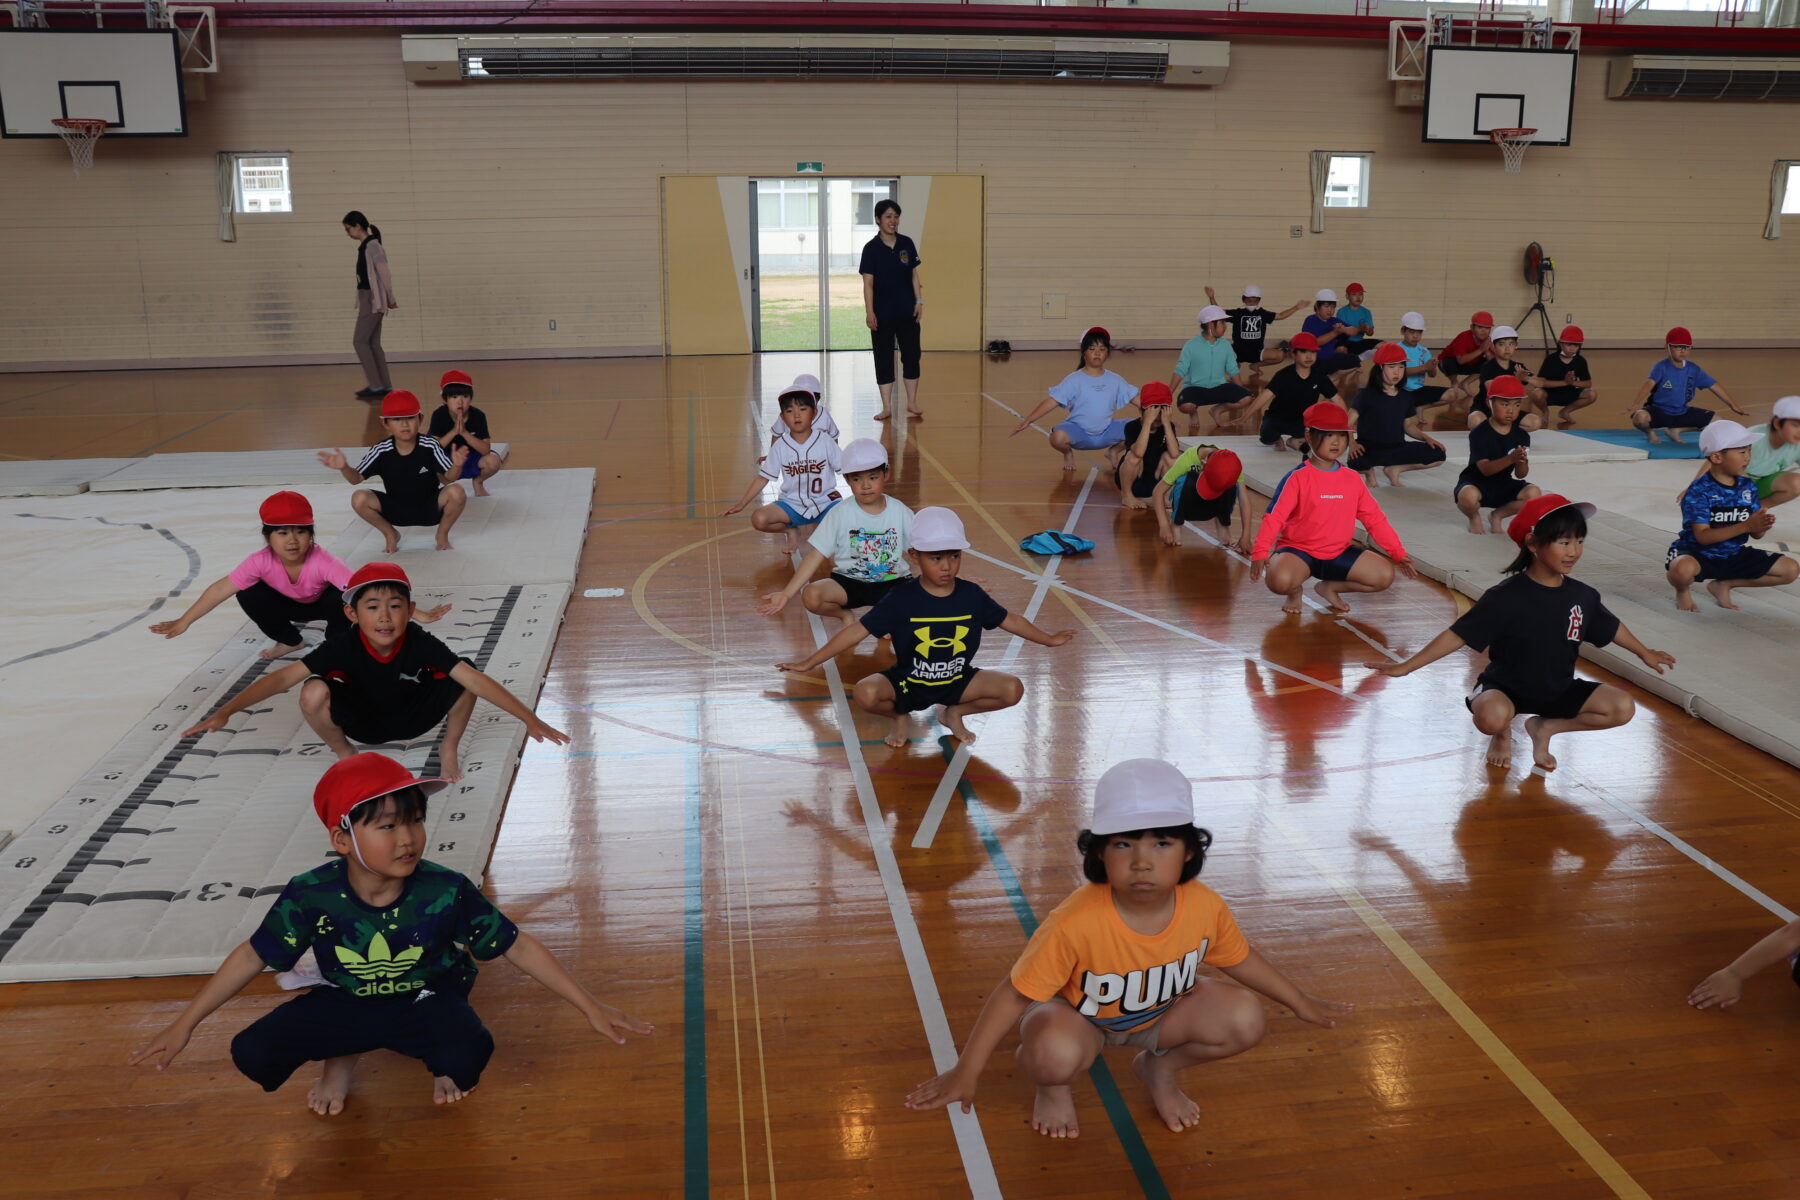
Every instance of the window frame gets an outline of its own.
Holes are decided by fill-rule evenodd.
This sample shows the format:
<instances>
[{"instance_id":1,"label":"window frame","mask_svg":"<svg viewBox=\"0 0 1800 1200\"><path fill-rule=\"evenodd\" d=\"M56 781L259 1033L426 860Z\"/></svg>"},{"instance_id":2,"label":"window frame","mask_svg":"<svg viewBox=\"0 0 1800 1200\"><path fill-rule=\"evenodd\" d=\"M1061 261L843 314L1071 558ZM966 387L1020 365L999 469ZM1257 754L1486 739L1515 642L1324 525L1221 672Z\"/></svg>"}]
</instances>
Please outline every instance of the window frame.
<instances>
[{"instance_id":1,"label":"window frame","mask_svg":"<svg viewBox=\"0 0 1800 1200\"><path fill-rule=\"evenodd\" d=\"M230 205L233 216L293 215L296 210L295 199L293 159L291 151L222 151L229 165ZM247 207L251 195L268 195L274 193L276 189L245 189L246 163L262 159L279 160L279 169L286 187L280 191L285 197L287 206L279 208ZM257 165L253 170L269 171L277 168Z\"/></svg>"},{"instance_id":2,"label":"window frame","mask_svg":"<svg viewBox=\"0 0 1800 1200\"><path fill-rule=\"evenodd\" d=\"M1321 199L1323 208L1350 210L1371 208L1371 194L1372 152L1343 152L1325 151L1328 157L1325 189ZM1359 165L1359 178L1355 186L1356 190L1349 202L1335 202L1330 177L1339 160L1355 160Z\"/></svg>"},{"instance_id":3,"label":"window frame","mask_svg":"<svg viewBox=\"0 0 1800 1200\"><path fill-rule=\"evenodd\" d=\"M1785 185L1779 215L1800 215L1800 160L1785 160L1787 167Z\"/></svg>"}]
</instances>

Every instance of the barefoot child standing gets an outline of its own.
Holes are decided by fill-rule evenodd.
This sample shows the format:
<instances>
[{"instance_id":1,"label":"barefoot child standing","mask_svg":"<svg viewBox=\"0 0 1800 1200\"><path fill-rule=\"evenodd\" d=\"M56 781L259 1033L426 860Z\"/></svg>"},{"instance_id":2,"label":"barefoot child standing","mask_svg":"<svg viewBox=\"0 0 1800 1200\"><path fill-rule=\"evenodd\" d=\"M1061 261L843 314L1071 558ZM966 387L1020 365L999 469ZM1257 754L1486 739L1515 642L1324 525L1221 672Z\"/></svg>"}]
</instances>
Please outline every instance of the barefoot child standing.
<instances>
[{"instance_id":1,"label":"barefoot child standing","mask_svg":"<svg viewBox=\"0 0 1800 1200\"><path fill-rule=\"evenodd\" d=\"M1411 580L1418 577L1405 548L1360 476L1340 462L1350 443L1348 414L1336 402L1322 401L1309 407L1303 416L1310 457L1281 479L1257 534L1251 556L1251 579L1260 582L1266 574L1269 590L1284 597L1282 612L1297 615L1301 610L1301 590L1309 576L1317 580L1315 591L1335 614L1350 611L1341 594L1382 591L1392 584L1396 567ZM1358 521L1387 554L1386 558L1351 544Z\"/></svg>"},{"instance_id":2,"label":"barefoot child standing","mask_svg":"<svg viewBox=\"0 0 1800 1200\"><path fill-rule=\"evenodd\" d=\"M259 655L266 659L280 659L303 645L296 621L324 621L327 637L349 628L341 593L351 574L348 566L315 543L312 507L302 494L284 490L268 497L259 508L266 545L207 588L179 618L151 625L149 630L166 638L176 638L228 597L234 597L244 613L274 643Z\"/></svg>"},{"instance_id":3,"label":"barefoot child standing","mask_svg":"<svg viewBox=\"0 0 1800 1200\"><path fill-rule=\"evenodd\" d=\"M1533 745L1533 775L1543 776L1558 766L1548 746L1559 733L1613 728L1627 723L1636 711L1632 698L1620 688L1573 676L1582 642L1601 647L1615 642L1659 673L1676 663L1671 654L1647 648L1606 608L1597 590L1570 577L1581 556L1592 506L1549 493L1526 503L1507 529L1520 550L1505 572L1511 577L1485 591L1473 607L1410 659L1400 663L1372 662L1365 665L1387 676L1403 677L1464 647L1490 656L1466 702L1477 729L1491 738L1486 761L1501 768L1511 764L1511 722L1517 715L1529 714L1525 727Z\"/></svg>"},{"instance_id":4,"label":"barefoot child standing","mask_svg":"<svg viewBox=\"0 0 1800 1200\"><path fill-rule=\"evenodd\" d=\"M1040 925L1006 979L990 994L954 1067L910 1093L906 1107L923 1111L958 1103L970 1112L981 1070L1015 1024L1021 1040L1015 1055L1025 1075L1038 1086L1030 1125L1044 1136L1076 1138L1080 1131L1070 1085L1110 1045L1136 1048L1132 1066L1167 1129L1179 1133L1200 1123L1201 1108L1178 1087L1177 1071L1244 1053L1264 1039L1266 1017L1258 992L1314 1024L1330 1029L1352 1006L1308 995L1248 944L1223 899L1197 880L1212 837L1196 825L1191 783L1176 767L1156 759L1133 759L1112 766L1095 785L1092 819L1077 839L1088 884L1061 903ZM1222 971L1233 983L1198 975L1202 965Z\"/></svg>"},{"instance_id":5,"label":"barefoot child standing","mask_svg":"<svg viewBox=\"0 0 1800 1200\"><path fill-rule=\"evenodd\" d=\"M1469 533L1486 535L1480 510L1493 509L1489 522L1494 533L1501 532L1503 521L1517 512L1524 503L1540 495L1540 489L1524 482L1529 469L1530 433L1520 426L1520 414L1524 396L1524 383L1508 375L1494 380L1489 391L1490 416L1469 431L1469 461L1456 482L1454 497L1458 509L1470 521Z\"/></svg>"},{"instance_id":6,"label":"barefoot child standing","mask_svg":"<svg viewBox=\"0 0 1800 1200\"><path fill-rule=\"evenodd\" d=\"M594 998L539 941L510 922L466 876L423 859L427 797L448 785L448 779L418 779L393 759L370 752L340 761L327 770L314 791L314 806L338 858L289 881L257 930L230 954L178 1018L128 1061L131 1066L153 1060L161 1072L182 1052L198 1025L265 970L287 971L311 948L324 981L264 1015L233 1038L230 1055L239 1072L273 1093L305 1062L324 1061L323 1074L307 1098L310 1109L325 1117L343 1111L357 1056L381 1048L421 1060L433 1077L434 1103L456 1103L476 1086L494 1050L494 1040L468 1001L479 963L503 957L579 1010L594 1030L622 1045L625 1033L648 1034L653 1028Z\"/></svg>"},{"instance_id":7,"label":"barefoot child standing","mask_svg":"<svg viewBox=\"0 0 1800 1200\"><path fill-rule=\"evenodd\" d=\"M448 453L434 438L419 438L422 412L417 397L409 391L395 389L382 397L382 423L389 436L371 447L357 467L351 468L341 450L321 451L318 456L320 463L340 473L349 483L358 484L375 474L381 477L385 490L360 489L352 494L352 506L357 515L384 535L386 554L399 549L398 526L436 526L436 549L450 550L449 531L463 512L467 496L455 483L460 477L469 453L465 448Z\"/></svg>"},{"instance_id":8,"label":"barefoot child standing","mask_svg":"<svg viewBox=\"0 0 1800 1200\"><path fill-rule=\"evenodd\" d=\"M905 504L884 494L889 472L886 448L873 439L856 439L843 449L840 466L853 502L836 504L820 519L809 541L810 551L783 590L767 594L757 612L764 616L777 615L798 593L808 611L849 624L855 621L849 610L871 607L911 574L905 556L913 514ZM813 579L827 558L834 564L828 579Z\"/></svg>"},{"instance_id":9,"label":"barefoot child standing","mask_svg":"<svg viewBox=\"0 0 1800 1200\"><path fill-rule=\"evenodd\" d=\"M1701 432L1699 442L1708 467L1681 496L1682 530L1666 556L1666 577L1675 591L1677 609L1686 612L1699 611L1690 590L1693 583L1702 581L1721 608L1736 610L1730 594L1735 588L1781 586L1800 578L1800 561L1749 545L1749 538L1767 535L1776 516L1760 504L1757 483L1746 475L1757 436L1736 421L1713 420Z\"/></svg>"},{"instance_id":10,"label":"barefoot child standing","mask_svg":"<svg viewBox=\"0 0 1800 1200\"><path fill-rule=\"evenodd\" d=\"M963 552L969 545L960 519L949 508L922 508L913 518L907 558L914 577L897 585L859 621L851 622L805 660L777 665L784 672L805 672L848 650L867 636L891 637L897 659L894 666L858 681L852 693L859 708L893 720L886 744L898 748L906 743L906 714L942 704L944 723L959 742L973 742L976 736L963 723L967 716L1012 707L1023 698L1023 684L1015 676L972 666L984 629L998 628L1039 645L1062 646L1075 635L1072 629L1049 634L1021 615L1007 612L976 584L959 578Z\"/></svg>"}]
</instances>

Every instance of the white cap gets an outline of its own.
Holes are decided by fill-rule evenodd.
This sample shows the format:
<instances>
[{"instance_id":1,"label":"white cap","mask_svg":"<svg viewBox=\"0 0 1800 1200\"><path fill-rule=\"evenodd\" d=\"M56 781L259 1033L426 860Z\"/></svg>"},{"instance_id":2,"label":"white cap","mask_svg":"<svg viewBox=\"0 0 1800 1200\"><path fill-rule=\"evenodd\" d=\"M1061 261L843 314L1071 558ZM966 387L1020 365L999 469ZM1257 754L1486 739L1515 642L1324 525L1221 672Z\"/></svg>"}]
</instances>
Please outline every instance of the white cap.
<instances>
[{"instance_id":1,"label":"white cap","mask_svg":"<svg viewBox=\"0 0 1800 1200\"><path fill-rule=\"evenodd\" d=\"M911 521L910 548L919 552L927 552L968 549L969 545L962 522L954 511L943 507L929 507L918 510Z\"/></svg>"},{"instance_id":2,"label":"white cap","mask_svg":"<svg viewBox=\"0 0 1800 1200\"><path fill-rule=\"evenodd\" d=\"M1174 766L1158 759L1138 758L1121 762L1108 769L1096 783L1089 829L1093 834L1104 835L1140 830L1170 828L1193 823L1195 818L1192 787L1186 776Z\"/></svg>"},{"instance_id":3,"label":"white cap","mask_svg":"<svg viewBox=\"0 0 1800 1200\"><path fill-rule=\"evenodd\" d=\"M1757 438L1744 426L1736 421L1717 419L1708 423L1701 432L1699 441L1702 454L1707 455L1737 448L1752 446Z\"/></svg>"},{"instance_id":4,"label":"white cap","mask_svg":"<svg viewBox=\"0 0 1800 1200\"><path fill-rule=\"evenodd\" d=\"M1778 399L1775 403L1772 414L1772 418L1784 420L1800 419L1800 396L1790 395Z\"/></svg>"},{"instance_id":5,"label":"white cap","mask_svg":"<svg viewBox=\"0 0 1800 1200\"><path fill-rule=\"evenodd\" d=\"M1402 316L1401 323L1402 328L1417 330L1422 332L1426 330L1425 318L1419 313L1415 311L1409 311Z\"/></svg>"},{"instance_id":6,"label":"white cap","mask_svg":"<svg viewBox=\"0 0 1800 1200\"><path fill-rule=\"evenodd\" d=\"M1215 321L1229 320L1229 316L1224 308L1218 305L1209 305L1201 309L1197 317L1197 322L1203 325Z\"/></svg>"},{"instance_id":7,"label":"white cap","mask_svg":"<svg viewBox=\"0 0 1800 1200\"><path fill-rule=\"evenodd\" d=\"M1263 295L1262 290L1257 285L1246 285L1240 293L1242 297L1254 299L1261 299Z\"/></svg>"},{"instance_id":8,"label":"white cap","mask_svg":"<svg viewBox=\"0 0 1800 1200\"><path fill-rule=\"evenodd\" d=\"M1495 341L1511 338L1516 340L1519 335L1515 328L1507 325L1500 325L1493 329L1490 336L1490 340Z\"/></svg>"},{"instance_id":9,"label":"white cap","mask_svg":"<svg viewBox=\"0 0 1800 1200\"><path fill-rule=\"evenodd\" d=\"M822 386L818 378L810 374L802 374L797 376L789 386L783 390L782 395L803 391L808 392L816 397L822 395Z\"/></svg>"},{"instance_id":10,"label":"white cap","mask_svg":"<svg viewBox=\"0 0 1800 1200\"><path fill-rule=\"evenodd\" d=\"M876 439L858 438L849 443L841 450L839 472L845 474L863 471L886 465L888 461L887 451Z\"/></svg>"},{"instance_id":11,"label":"white cap","mask_svg":"<svg viewBox=\"0 0 1800 1200\"><path fill-rule=\"evenodd\" d=\"M1317 291L1315 295L1315 303L1323 302L1338 303L1338 298L1334 290L1328 288Z\"/></svg>"}]
</instances>

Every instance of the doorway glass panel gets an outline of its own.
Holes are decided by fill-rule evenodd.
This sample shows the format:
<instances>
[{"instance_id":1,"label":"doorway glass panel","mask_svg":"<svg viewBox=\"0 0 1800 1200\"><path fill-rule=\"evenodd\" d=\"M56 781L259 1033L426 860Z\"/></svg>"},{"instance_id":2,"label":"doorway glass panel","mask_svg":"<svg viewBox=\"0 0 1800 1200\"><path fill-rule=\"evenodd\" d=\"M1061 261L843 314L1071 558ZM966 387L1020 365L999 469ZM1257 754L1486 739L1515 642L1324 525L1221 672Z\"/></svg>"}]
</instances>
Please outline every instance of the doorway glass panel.
<instances>
[{"instance_id":1,"label":"doorway glass panel","mask_svg":"<svg viewBox=\"0 0 1800 1200\"><path fill-rule=\"evenodd\" d=\"M827 220L829 321L828 348L835 350L868 348L869 340L859 267L863 245L878 232L873 212L877 202L893 197L893 179L837 179L828 180L826 215Z\"/></svg>"},{"instance_id":2,"label":"doorway glass panel","mask_svg":"<svg viewBox=\"0 0 1800 1200\"><path fill-rule=\"evenodd\" d=\"M760 179L755 182L759 350L817 350L822 347L821 288L823 254L822 179Z\"/></svg>"}]
</instances>

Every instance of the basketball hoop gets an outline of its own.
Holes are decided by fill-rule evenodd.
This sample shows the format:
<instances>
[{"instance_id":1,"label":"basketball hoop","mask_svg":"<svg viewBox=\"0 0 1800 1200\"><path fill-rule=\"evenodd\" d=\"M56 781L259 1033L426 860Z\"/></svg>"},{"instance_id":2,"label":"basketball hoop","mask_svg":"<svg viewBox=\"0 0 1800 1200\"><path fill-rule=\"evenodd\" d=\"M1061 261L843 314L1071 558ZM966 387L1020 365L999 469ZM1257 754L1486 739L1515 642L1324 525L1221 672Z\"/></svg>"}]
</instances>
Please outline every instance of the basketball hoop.
<instances>
[{"instance_id":1,"label":"basketball hoop","mask_svg":"<svg viewBox=\"0 0 1800 1200\"><path fill-rule=\"evenodd\" d=\"M1524 152L1532 142L1537 132L1536 128L1495 128L1490 131L1491 140L1502 149L1504 160L1504 170L1508 173L1518 173L1521 169Z\"/></svg>"},{"instance_id":2,"label":"basketball hoop","mask_svg":"<svg viewBox=\"0 0 1800 1200\"><path fill-rule=\"evenodd\" d=\"M108 121L98 118L54 118L50 121L57 129L59 135L68 147L72 157L74 172L78 178L82 171L92 166L95 142L105 133Z\"/></svg>"}]
</instances>

